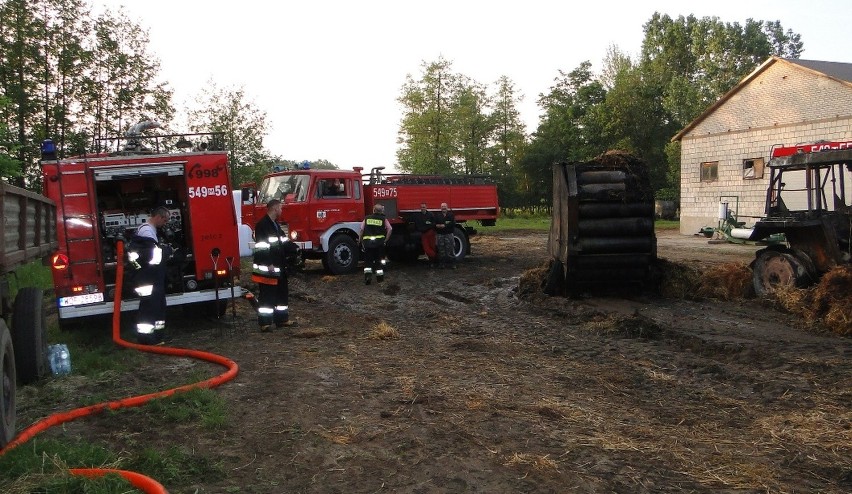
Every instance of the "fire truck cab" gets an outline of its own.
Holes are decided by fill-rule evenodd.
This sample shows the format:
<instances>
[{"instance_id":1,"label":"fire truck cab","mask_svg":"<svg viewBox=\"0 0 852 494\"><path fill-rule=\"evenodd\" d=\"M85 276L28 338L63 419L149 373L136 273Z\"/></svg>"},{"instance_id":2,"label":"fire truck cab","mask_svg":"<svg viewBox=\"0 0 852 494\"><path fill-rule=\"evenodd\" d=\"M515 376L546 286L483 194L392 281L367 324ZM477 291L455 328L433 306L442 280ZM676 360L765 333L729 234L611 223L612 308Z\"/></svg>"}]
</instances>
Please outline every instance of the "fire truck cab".
<instances>
[{"instance_id":1,"label":"fire truck cab","mask_svg":"<svg viewBox=\"0 0 852 494\"><path fill-rule=\"evenodd\" d=\"M218 133L145 136L137 129L126 136L97 142L98 152L57 160L52 145L43 146L42 165L45 195L55 201L58 249L52 256L52 268L61 328L82 317L112 313L116 287L116 267L123 259L116 259L116 245L119 240L129 241L155 207L166 206L172 217L160 233L162 243L169 244L173 253L167 262L167 305L204 304L204 308L221 315L226 307L225 300L237 295L229 287L239 272L238 227L231 189L227 154L223 147L224 137ZM123 288L121 311L135 310L139 306L132 287L133 270L127 269Z\"/></svg>"}]
</instances>

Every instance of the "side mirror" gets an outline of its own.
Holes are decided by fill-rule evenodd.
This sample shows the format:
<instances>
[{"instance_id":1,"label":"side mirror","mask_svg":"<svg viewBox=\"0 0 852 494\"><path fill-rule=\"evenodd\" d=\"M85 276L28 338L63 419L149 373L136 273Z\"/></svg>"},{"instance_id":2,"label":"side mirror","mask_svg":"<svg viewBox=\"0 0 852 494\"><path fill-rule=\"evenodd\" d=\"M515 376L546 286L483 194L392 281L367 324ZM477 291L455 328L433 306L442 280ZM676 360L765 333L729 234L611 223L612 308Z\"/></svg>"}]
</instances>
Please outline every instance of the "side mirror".
<instances>
[{"instance_id":1,"label":"side mirror","mask_svg":"<svg viewBox=\"0 0 852 494\"><path fill-rule=\"evenodd\" d=\"M241 199L243 204L248 205L254 204L256 199L256 193L255 189L246 187L241 189Z\"/></svg>"}]
</instances>

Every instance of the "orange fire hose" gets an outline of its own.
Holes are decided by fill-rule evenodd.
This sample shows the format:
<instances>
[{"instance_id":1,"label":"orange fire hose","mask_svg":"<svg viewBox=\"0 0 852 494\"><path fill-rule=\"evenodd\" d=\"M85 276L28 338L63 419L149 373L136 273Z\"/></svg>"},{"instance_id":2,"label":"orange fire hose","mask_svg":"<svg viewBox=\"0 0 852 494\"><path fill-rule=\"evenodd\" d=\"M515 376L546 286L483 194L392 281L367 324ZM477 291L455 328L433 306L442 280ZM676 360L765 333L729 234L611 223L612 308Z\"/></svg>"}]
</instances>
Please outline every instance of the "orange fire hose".
<instances>
[{"instance_id":1,"label":"orange fire hose","mask_svg":"<svg viewBox=\"0 0 852 494\"><path fill-rule=\"evenodd\" d=\"M199 388L213 388L235 378L238 372L238 365L232 360L222 356L202 351L162 346L150 346L133 343L123 340L120 335L121 291L123 280L123 262L117 262L114 307L112 323L112 337L114 342L121 346L146 352L199 359L218 364L227 368L226 372L207 380L162 391L93 405L51 415L34 424L23 431L0 451L0 456L49 428L78 418L99 413L108 410L140 406L152 400ZM138 473L123 470L92 468L77 468L68 471L74 475L89 477L98 477L112 473L120 475L137 488L148 494L167 494L165 488L157 481ZM123 259L124 251L124 242L119 240L117 244L117 259Z\"/></svg>"}]
</instances>

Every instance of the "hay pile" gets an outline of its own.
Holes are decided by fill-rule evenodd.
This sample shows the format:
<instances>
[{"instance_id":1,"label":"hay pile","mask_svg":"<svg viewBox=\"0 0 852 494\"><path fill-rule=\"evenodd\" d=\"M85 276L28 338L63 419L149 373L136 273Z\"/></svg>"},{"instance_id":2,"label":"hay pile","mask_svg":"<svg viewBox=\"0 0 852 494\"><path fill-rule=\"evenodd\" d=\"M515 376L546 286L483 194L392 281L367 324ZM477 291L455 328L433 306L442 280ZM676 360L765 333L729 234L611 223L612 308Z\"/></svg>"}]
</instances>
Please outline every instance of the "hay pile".
<instances>
[{"instance_id":1,"label":"hay pile","mask_svg":"<svg viewBox=\"0 0 852 494\"><path fill-rule=\"evenodd\" d=\"M751 269L744 263L729 263L706 267L696 267L659 258L654 268L655 273L645 289L667 298L681 298L693 300L716 299L725 301L755 298ZM800 289L793 287L777 289L771 297L783 310L799 316L810 326L821 325L839 335L852 335L852 267L840 266L834 268L822 277L819 284L807 289ZM541 266L528 270L521 275L518 288L518 298L531 300L540 300L547 297L544 291L551 265L550 261Z\"/></svg>"},{"instance_id":2,"label":"hay pile","mask_svg":"<svg viewBox=\"0 0 852 494\"><path fill-rule=\"evenodd\" d=\"M802 317L808 325L814 326L821 323L836 334L848 336L852 334L852 267L846 266L838 266L826 273L817 285L806 289L799 289L792 287L787 287L773 292L773 297L784 310Z\"/></svg>"}]
</instances>

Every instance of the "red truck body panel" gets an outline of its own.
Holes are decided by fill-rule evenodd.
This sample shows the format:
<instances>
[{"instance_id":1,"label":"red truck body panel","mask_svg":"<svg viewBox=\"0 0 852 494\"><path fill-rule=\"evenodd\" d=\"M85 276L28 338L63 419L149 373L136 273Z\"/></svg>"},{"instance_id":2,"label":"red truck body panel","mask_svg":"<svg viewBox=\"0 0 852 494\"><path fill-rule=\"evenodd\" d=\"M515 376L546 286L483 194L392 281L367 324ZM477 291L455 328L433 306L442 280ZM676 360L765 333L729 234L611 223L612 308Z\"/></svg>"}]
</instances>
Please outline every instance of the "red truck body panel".
<instances>
[{"instance_id":1,"label":"red truck body panel","mask_svg":"<svg viewBox=\"0 0 852 494\"><path fill-rule=\"evenodd\" d=\"M496 185L490 183L470 181L460 181L454 182L438 177L424 177L400 175L389 175L381 184L364 184L365 211L372 211L373 206L378 203L385 205L386 214L392 223L405 223L403 215L419 212L421 203L426 203L428 210L439 211L441 203L447 203L457 221L484 220L496 220L499 211Z\"/></svg>"}]
</instances>

